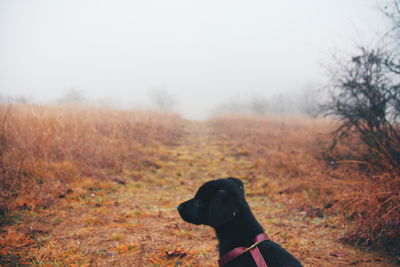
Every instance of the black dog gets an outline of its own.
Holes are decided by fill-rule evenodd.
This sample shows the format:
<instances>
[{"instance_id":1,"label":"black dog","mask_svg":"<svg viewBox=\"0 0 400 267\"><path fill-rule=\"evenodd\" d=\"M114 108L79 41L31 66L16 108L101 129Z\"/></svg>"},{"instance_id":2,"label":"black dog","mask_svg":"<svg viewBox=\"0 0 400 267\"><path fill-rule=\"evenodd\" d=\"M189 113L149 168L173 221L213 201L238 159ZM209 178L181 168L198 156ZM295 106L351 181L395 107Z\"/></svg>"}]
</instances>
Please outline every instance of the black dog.
<instances>
[{"instance_id":1,"label":"black dog","mask_svg":"<svg viewBox=\"0 0 400 267\"><path fill-rule=\"evenodd\" d=\"M215 230L219 242L220 266L239 267L266 266L265 263L270 267L293 267L302 266L300 262L288 252L276 243L272 241L265 235L262 227L257 221L251 211L245 199L243 182L239 179L235 178L225 178L207 182L200 187L194 198L183 203L178 206L179 215L187 222L198 225L202 224L212 226Z\"/></svg>"}]
</instances>

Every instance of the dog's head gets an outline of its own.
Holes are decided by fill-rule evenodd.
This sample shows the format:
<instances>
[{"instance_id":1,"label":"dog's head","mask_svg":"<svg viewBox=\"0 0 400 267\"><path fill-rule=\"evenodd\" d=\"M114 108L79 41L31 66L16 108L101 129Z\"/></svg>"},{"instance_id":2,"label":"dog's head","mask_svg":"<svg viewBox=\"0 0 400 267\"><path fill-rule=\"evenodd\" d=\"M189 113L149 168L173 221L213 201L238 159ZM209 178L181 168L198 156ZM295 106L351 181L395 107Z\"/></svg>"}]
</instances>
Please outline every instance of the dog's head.
<instances>
[{"instance_id":1,"label":"dog's head","mask_svg":"<svg viewBox=\"0 0 400 267\"><path fill-rule=\"evenodd\" d=\"M199 225L200 224L208 225L215 228L225 224L237 216L240 209L245 200L244 197L244 187L242 182L240 179L231 177L222 179L214 180L207 182L200 187L194 197L194 198L180 204L177 209L183 220L190 223Z\"/></svg>"}]
</instances>

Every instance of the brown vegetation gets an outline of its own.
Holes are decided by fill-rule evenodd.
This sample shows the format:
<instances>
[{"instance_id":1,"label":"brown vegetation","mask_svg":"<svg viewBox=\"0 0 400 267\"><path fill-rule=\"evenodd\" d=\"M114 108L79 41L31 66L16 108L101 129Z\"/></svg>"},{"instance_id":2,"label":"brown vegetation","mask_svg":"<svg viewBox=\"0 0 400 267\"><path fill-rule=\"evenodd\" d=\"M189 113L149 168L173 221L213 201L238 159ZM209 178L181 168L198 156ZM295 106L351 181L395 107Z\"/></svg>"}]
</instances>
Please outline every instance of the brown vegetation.
<instances>
[{"instance_id":1,"label":"brown vegetation","mask_svg":"<svg viewBox=\"0 0 400 267\"><path fill-rule=\"evenodd\" d=\"M198 186L208 180L228 176L240 177L245 181L246 193L250 205L269 235L301 260L307 266L391 266L396 264L396 259L372 252L358 250L340 241L341 236L357 242L380 244L394 241L398 212L398 198L393 193L398 183L398 177L389 178L391 174L372 173L363 162L344 160L355 151L339 145L337 154L326 154L324 148L330 145L332 127L329 121L300 118L268 117L222 116L207 122L188 122L170 114L140 111L120 111L88 107L15 105L1 107L1 164L0 265L9 266L28 264L46 266L217 266L216 238L210 228L187 224L180 219L175 207L179 203L191 197ZM385 184L382 179L394 182ZM383 240L376 237L393 238Z\"/></svg>"},{"instance_id":2,"label":"brown vegetation","mask_svg":"<svg viewBox=\"0 0 400 267\"><path fill-rule=\"evenodd\" d=\"M161 113L142 111L122 111L80 106L55 106L17 105L0 106L1 121L0 128L0 201L3 205L0 209L27 208L49 205L55 197L65 191L68 183L85 176L103 178L111 174L119 174L126 169L137 169L144 165L155 164L152 160L157 158L157 146L173 142L180 135L180 120L177 116Z\"/></svg>"},{"instance_id":3,"label":"brown vegetation","mask_svg":"<svg viewBox=\"0 0 400 267\"><path fill-rule=\"evenodd\" d=\"M399 253L400 249L400 194L400 177L397 172L384 162L380 162L379 168L368 162L358 160L364 154L367 149L356 135L347 139L346 143L338 144L334 151L329 150L332 138L331 133L334 129L335 121L287 117L268 117L224 116L215 119L214 123L230 136L242 144L251 154L258 167L264 169L266 176L270 177L273 184L271 195L279 198L283 195L290 194L290 198L282 198L288 205L302 210L314 216L323 216L327 214L337 214L342 216L352 227L343 235L343 239L361 246L370 246ZM382 166L388 166L387 171L382 171Z\"/></svg>"}]
</instances>

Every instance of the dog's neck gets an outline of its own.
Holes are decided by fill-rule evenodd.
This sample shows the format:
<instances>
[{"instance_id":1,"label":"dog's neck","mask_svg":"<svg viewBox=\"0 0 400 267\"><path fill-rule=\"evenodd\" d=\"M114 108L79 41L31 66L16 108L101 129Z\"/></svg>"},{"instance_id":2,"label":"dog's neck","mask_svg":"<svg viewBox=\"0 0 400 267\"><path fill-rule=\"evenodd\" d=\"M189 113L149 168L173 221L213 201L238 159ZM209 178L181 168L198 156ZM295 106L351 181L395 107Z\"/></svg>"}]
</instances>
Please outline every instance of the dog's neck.
<instances>
[{"instance_id":1,"label":"dog's neck","mask_svg":"<svg viewBox=\"0 0 400 267\"><path fill-rule=\"evenodd\" d=\"M260 224L257 221L251 211L247 203L244 203L236 216L230 221L222 226L215 228L216 234L219 241L218 247L220 256L221 257L231 250L237 247L247 247L251 246L254 242L254 238L259 234L264 232L264 230Z\"/></svg>"}]
</instances>

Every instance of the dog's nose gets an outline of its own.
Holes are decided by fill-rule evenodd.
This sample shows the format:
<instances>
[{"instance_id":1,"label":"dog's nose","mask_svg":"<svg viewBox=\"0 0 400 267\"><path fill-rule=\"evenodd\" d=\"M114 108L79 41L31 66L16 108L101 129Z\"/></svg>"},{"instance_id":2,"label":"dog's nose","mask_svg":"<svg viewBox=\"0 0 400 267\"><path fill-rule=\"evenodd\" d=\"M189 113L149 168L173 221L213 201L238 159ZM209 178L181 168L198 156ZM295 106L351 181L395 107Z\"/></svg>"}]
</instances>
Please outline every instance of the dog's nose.
<instances>
[{"instance_id":1,"label":"dog's nose","mask_svg":"<svg viewBox=\"0 0 400 267\"><path fill-rule=\"evenodd\" d=\"M179 212L182 210L182 206L181 205L177 206L178 213Z\"/></svg>"}]
</instances>

